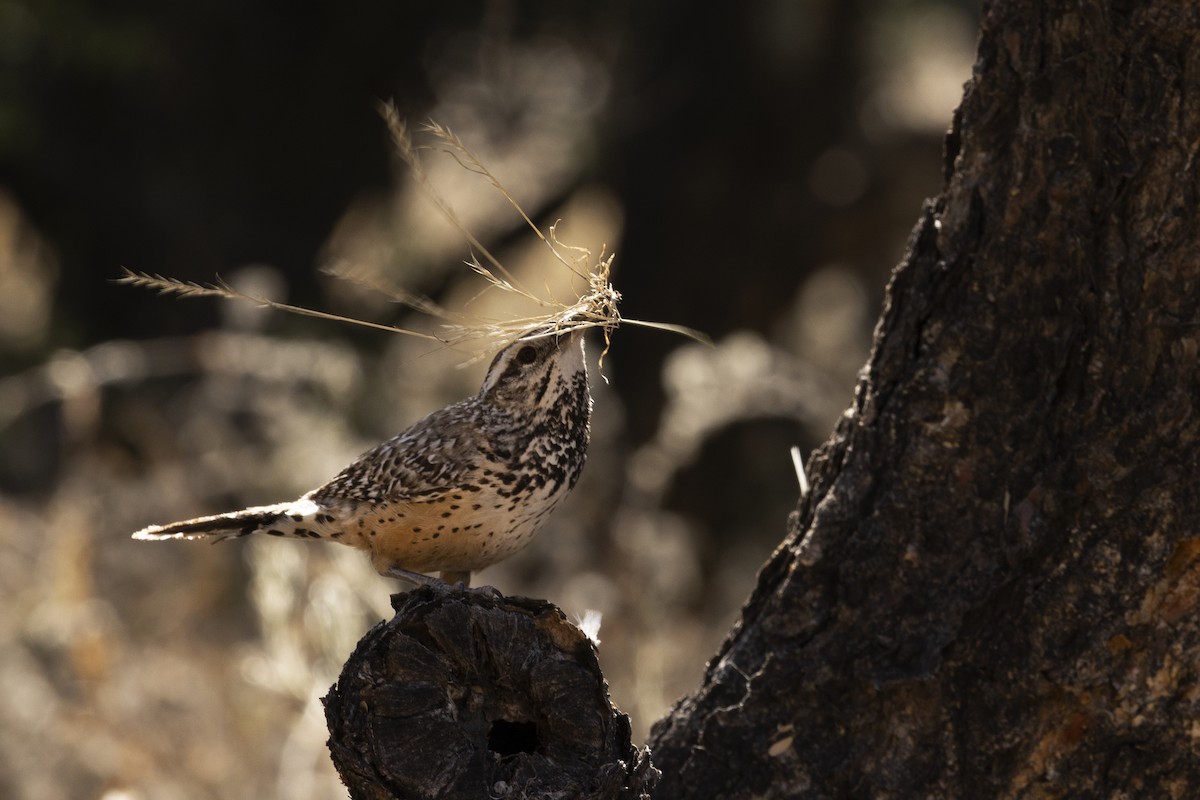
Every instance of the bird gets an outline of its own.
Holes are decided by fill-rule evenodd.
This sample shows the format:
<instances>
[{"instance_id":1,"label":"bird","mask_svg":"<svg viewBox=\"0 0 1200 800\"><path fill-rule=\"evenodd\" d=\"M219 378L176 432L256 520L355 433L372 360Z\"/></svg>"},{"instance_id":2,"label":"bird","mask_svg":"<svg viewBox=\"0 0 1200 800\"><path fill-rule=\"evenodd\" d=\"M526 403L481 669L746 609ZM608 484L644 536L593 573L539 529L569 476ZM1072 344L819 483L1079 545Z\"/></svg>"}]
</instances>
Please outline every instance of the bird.
<instances>
[{"instance_id":1,"label":"bird","mask_svg":"<svg viewBox=\"0 0 1200 800\"><path fill-rule=\"evenodd\" d=\"M333 479L296 500L144 528L132 535L137 540L192 539L224 539L255 534L333 541L366 551L379 574L418 584L443 582L470 587L471 574L510 556L525 547L578 482L587 455L592 407L582 329L558 331L551 328L526 335L496 353L477 394L430 413L402 432L362 454Z\"/></svg>"}]
</instances>

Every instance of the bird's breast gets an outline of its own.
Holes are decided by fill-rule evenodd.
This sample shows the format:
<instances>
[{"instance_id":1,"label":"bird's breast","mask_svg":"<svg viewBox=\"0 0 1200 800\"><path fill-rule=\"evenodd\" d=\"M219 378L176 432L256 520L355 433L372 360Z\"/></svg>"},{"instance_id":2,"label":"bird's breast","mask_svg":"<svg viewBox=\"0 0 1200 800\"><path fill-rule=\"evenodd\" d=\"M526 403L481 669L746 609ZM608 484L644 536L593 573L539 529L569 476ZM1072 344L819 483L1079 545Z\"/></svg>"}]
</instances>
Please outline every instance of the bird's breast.
<instances>
[{"instance_id":1,"label":"bird's breast","mask_svg":"<svg viewBox=\"0 0 1200 800\"><path fill-rule=\"evenodd\" d=\"M479 483L434 499L418 502L388 502L359 506L343 527L351 530L351 536L340 540L368 551L377 569L395 566L418 572L473 572L500 561L526 546L567 492L567 486L545 484L518 489L519 478L502 470L489 470L490 474L480 476Z\"/></svg>"}]
</instances>

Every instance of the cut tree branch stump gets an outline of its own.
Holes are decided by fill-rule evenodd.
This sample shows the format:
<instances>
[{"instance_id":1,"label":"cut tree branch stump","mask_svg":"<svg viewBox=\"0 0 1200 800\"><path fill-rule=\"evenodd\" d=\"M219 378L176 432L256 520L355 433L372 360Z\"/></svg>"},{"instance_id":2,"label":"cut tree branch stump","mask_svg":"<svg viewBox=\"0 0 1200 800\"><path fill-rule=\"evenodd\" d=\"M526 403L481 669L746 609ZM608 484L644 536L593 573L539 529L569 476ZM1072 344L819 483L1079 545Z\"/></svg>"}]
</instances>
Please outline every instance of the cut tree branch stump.
<instances>
[{"instance_id":1,"label":"cut tree branch stump","mask_svg":"<svg viewBox=\"0 0 1200 800\"><path fill-rule=\"evenodd\" d=\"M333 761L354 800L537 797L635 800L646 797L657 776L646 751L632 747L629 719L611 704L593 643L552 604L526 598L497 596L447 587L426 586L392 598L395 616L365 634L324 701Z\"/></svg>"}]
</instances>

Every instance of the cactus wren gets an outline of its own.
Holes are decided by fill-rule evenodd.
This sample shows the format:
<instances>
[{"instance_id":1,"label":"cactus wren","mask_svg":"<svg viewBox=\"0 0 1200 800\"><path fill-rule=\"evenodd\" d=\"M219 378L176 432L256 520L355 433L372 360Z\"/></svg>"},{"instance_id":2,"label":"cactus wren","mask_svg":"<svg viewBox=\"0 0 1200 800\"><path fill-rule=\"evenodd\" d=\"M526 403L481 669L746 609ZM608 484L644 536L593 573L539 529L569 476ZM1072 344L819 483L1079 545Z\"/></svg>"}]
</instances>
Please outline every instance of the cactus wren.
<instances>
[{"instance_id":1,"label":"cactus wren","mask_svg":"<svg viewBox=\"0 0 1200 800\"><path fill-rule=\"evenodd\" d=\"M141 529L132 538L143 540L178 538L226 538L262 533L276 536L332 540L367 551L378 573L417 582L432 580L422 573L439 571L443 580L469 585L471 573L504 559L524 547L575 484L582 470L588 444L591 403L581 330L518 340L495 355L478 394L429 414L403 432L362 455L328 483L293 501Z\"/></svg>"}]
</instances>

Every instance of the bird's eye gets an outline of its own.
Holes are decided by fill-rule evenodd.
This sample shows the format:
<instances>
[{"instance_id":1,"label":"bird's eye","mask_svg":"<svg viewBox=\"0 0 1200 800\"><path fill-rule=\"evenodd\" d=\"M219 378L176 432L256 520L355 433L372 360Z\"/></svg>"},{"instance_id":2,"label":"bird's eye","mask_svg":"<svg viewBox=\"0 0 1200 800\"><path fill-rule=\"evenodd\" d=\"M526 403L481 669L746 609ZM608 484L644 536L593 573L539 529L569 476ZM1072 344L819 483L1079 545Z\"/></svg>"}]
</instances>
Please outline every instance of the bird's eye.
<instances>
[{"instance_id":1,"label":"bird's eye","mask_svg":"<svg viewBox=\"0 0 1200 800\"><path fill-rule=\"evenodd\" d=\"M533 363L537 358L537 350L532 346L526 345L519 350L516 355L516 360L521 364L528 365Z\"/></svg>"}]
</instances>

